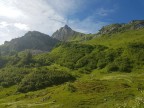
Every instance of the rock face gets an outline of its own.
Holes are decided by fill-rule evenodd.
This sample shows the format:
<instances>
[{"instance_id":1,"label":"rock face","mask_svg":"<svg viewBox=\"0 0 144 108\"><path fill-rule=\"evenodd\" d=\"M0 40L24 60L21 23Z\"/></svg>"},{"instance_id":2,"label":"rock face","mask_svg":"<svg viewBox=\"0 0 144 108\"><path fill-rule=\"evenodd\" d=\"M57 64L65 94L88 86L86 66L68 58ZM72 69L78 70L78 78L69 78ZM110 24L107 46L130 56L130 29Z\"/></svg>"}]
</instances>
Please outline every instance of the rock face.
<instances>
[{"instance_id":1,"label":"rock face","mask_svg":"<svg viewBox=\"0 0 144 108\"><path fill-rule=\"evenodd\" d=\"M124 24L113 24L106 26L105 26L100 30L98 34L112 34L113 33L126 31L130 30L134 30L144 28L144 20L134 20L126 24L122 23Z\"/></svg>"},{"instance_id":2,"label":"rock face","mask_svg":"<svg viewBox=\"0 0 144 108\"><path fill-rule=\"evenodd\" d=\"M79 36L77 35L81 36L84 34L77 32L73 30L67 25L63 26L65 27L62 27L54 33L53 33L52 37L61 41L69 41L70 39L71 38L75 36Z\"/></svg>"},{"instance_id":3,"label":"rock face","mask_svg":"<svg viewBox=\"0 0 144 108\"><path fill-rule=\"evenodd\" d=\"M134 20L129 23L130 24L134 26L130 29L137 29L144 28L144 20Z\"/></svg>"},{"instance_id":4,"label":"rock face","mask_svg":"<svg viewBox=\"0 0 144 108\"><path fill-rule=\"evenodd\" d=\"M8 53L12 51L22 51L27 49L34 50L46 51L50 51L59 41L45 34L41 33L37 31L30 31L28 32L23 36L22 37L13 39L10 41L9 42L7 41L2 45L0 46L0 50L4 53Z\"/></svg>"}]
</instances>

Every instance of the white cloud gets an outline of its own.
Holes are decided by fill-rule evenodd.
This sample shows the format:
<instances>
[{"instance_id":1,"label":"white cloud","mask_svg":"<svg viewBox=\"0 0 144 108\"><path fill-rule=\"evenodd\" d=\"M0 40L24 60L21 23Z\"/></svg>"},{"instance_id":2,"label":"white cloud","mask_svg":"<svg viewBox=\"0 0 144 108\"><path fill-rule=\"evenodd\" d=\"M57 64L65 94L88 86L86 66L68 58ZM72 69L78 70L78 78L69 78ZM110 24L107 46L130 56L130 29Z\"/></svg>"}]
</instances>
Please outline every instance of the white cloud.
<instances>
[{"instance_id":1,"label":"white cloud","mask_svg":"<svg viewBox=\"0 0 144 108\"><path fill-rule=\"evenodd\" d=\"M4 28L8 26L9 24L7 22L3 21L1 22L0 23L0 28Z\"/></svg>"},{"instance_id":2,"label":"white cloud","mask_svg":"<svg viewBox=\"0 0 144 108\"><path fill-rule=\"evenodd\" d=\"M15 23L14 26L21 30L22 30L26 31L30 29L28 26L28 25L20 23Z\"/></svg>"},{"instance_id":3,"label":"white cloud","mask_svg":"<svg viewBox=\"0 0 144 108\"><path fill-rule=\"evenodd\" d=\"M20 23L9 23L5 21L1 21L3 22L0 22L0 29L2 33L3 29L8 29L6 30L10 31L10 28L15 28L25 31L30 30L30 27L29 29L28 25Z\"/></svg>"},{"instance_id":4,"label":"white cloud","mask_svg":"<svg viewBox=\"0 0 144 108\"><path fill-rule=\"evenodd\" d=\"M23 16L21 12L14 8L10 7L0 7L0 16L2 16L10 18L16 18L22 16Z\"/></svg>"},{"instance_id":5,"label":"white cloud","mask_svg":"<svg viewBox=\"0 0 144 108\"><path fill-rule=\"evenodd\" d=\"M4 1L1 1L0 4L0 15L1 17L12 18L24 17L23 13L15 7L12 6L8 4L6 4L7 2L6 1L8 0Z\"/></svg>"}]
</instances>

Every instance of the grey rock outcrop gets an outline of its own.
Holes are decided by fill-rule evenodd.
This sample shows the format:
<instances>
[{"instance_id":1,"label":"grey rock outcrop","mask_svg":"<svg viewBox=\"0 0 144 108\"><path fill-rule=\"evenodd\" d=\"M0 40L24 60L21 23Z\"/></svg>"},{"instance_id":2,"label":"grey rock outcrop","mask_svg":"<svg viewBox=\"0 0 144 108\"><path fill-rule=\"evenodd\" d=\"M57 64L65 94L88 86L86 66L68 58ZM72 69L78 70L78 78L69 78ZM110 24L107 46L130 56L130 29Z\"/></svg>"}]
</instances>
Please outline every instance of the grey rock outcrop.
<instances>
[{"instance_id":1,"label":"grey rock outcrop","mask_svg":"<svg viewBox=\"0 0 144 108\"><path fill-rule=\"evenodd\" d=\"M68 25L64 25L66 26L62 27L54 33L53 33L52 37L58 40L63 41L69 41L72 37L77 36L82 36L83 34L75 31L71 29Z\"/></svg>"},{"instance_id":2,"label":"grey rock outcrop","mask_svg":"<svg viewBox=\"0 0 144 108\"><path fill-rule=\"evenodd\" d=\"M127 31L130 30L134 30L144 28L144 20L134 20L126 24L125 23L119 24L113 24L106 26L105 26L101 29L100 29L98 34L110 34L114 33Z\"/></svg>"}]
</instances>

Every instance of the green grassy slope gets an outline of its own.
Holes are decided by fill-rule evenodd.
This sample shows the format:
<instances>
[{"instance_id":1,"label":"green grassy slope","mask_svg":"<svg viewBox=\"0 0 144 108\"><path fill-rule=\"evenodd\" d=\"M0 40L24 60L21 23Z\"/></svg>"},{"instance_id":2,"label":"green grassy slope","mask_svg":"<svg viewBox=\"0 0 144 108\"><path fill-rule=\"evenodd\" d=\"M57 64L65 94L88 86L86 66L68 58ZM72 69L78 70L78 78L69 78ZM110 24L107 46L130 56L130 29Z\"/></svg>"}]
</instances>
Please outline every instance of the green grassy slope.
<instances>
[{"instance_id":1,"label":"green grassy slope","mask_svg":"<svg viewBox=\"0 0 144 108\"><path fill-rule=\"evenodd\" d=\"M105 35L96 37L96 38L89 41L84 42L84 43L92 45L103 45L108 46L113 48L122 47L129 43L130 42L144 42L144 29L140 29L138 30L134 30L123 32L113 34L109 35Z\"/></svg>"},{"instance_id":2,"label":"green grassy slope","mask_svg":"<svg viewBox=\"0 0 144 108\"><path fill-rule=\"evenodd\" d=\"M63 43L58 45L49 53L41 54L34 56L30 59L23 58L18 61L14 64L10 62L7 63L4 68L0 70L1 83L5 84L12 77L12 82L15 81L14 75L19 74L20 79L13 83L9 86L4 87L2 84L0 87L0 108L143 108L144 106L144 47L144 29L138 29L140 30L127 31L127 32L112 34L114 35L106 35L89 40L84 42L75 43ZM51 83L50 82L51 86L47 85L49 80L56 78L55 82L59 76L63 79L71 78L75 80L67 80L59 84L55 83ZM22 85L28 88L26 92L27 93L23 93L17 89L22 86ZM24 64L23 60L29 60L30 63ZM50 78L44 76L54 73ZM30 90L28 89L32 87L37 89ZM27 86L23 85L28 81ZM10 68L14 74L10 73ZM16 67L13 69L10 67L12 66ZM42 82L46 82L44 86ZM11 57L12 61L15 58ZM20 70L16 70L20 67ZM64 74L60 74L61 71ZM43 87L41 89L41 83ZM21 63L23 65L18 65ZM2 76L7 76L5 78ZM24 79L22 76L23 73Z\"/></svg>"}]
</instances>

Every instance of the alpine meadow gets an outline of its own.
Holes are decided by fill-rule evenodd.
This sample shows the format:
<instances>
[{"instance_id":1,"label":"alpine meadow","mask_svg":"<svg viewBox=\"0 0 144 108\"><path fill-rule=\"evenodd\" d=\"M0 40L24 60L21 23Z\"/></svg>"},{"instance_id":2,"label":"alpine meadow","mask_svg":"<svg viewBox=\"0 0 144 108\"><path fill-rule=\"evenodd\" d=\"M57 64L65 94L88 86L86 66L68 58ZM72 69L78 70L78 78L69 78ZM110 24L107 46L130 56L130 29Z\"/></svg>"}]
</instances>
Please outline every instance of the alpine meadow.
<instances>
[{"instance_id":1,"label":"alpine meadow","mask_svg":"<svg viewBox=\"0 0 144 108\"><path fill-rule=\"evenodd\" d=\"M118 13L114 12L121 9L111 10L106 10L102 8L98 9L98 7L105 7L108 9L108 5L116 3L120 6L123 4L118 0L117 2L113 0L108 1L106 0L101 0L106 2L104 2L103 6L101 1L97 0L87 1L79 2L82 0L61 0L61 3L57 0L43 0L45 1L37 0L29 0L32 2L24 2L24 5L17 0L13 1L6 0L6 2L0 2L0 38L6 42L0 44L0 108L144 108L144 20L141 20L141 16L137 13L138 10L131 12L131 10L122 11L128 13L129 19L120 18L116 20L118 14L123 15L121 12ZM83 20L82 17L90 15L94 9L96 14L91 19ZM144 6L142 0L138 0L137 2L141 3L140 7ZM14 33L18 34L22 37L13 37ZM78 9L87 2L87 6L81 7L83 10ZM62 18L62 15L68 15L67 19ZM19 23L22 21L28 24L28 26ZM15 19L20 22L18 23L12 24ZM19 12L22 12L30 16L24 16ZM130 8L135 4L131 3ZM132 15L137 17L129 17ZM99 25L99 29L95 28ZM31 21L27 19L32 18ZM15 29L14 26L19 28ZM110 18L109 14L112 14ZM49 32L52 35L48 35ZM123 3L124 8L126 8ZM3 9L6 11L1 11ZM87 30L88 32L83 32ZM2 4L6 3L6 5Z\"/></svg>"}]
</instances>

